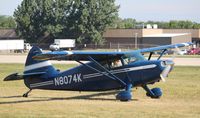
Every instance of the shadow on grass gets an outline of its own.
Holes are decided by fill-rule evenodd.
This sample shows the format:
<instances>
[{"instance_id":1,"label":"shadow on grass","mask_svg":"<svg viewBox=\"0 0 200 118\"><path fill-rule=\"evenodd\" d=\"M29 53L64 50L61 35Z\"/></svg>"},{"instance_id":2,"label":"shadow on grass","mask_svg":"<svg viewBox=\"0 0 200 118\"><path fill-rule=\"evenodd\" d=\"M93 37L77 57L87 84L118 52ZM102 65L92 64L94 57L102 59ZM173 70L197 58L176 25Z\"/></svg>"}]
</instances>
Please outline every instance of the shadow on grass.
<instances>
[{"instance_id":1,"label":"shadow on grass","mask_svg":"<svg viewBox=\"0 0 200 118\"><path fill-rule=\"evenodd\" d=\"M20 100L12 101L4 102L0 102L0 104L13 104L22 103L37 102L49 101L64 100L91 100L106 101L119 101L114 98L92 98L95 97L104 96L112 94L113 95L119 92L117 91L109 91L111 92L96 93L88 95L82 95L70 97L28 97L31 98L39 98L36 100ZM24 98L21 96L8 96L6 97L0 97L1 98L20 98L18 97ZM138 101L138 99L132 99L132 101Z\"/></svg>"}]
</instances>

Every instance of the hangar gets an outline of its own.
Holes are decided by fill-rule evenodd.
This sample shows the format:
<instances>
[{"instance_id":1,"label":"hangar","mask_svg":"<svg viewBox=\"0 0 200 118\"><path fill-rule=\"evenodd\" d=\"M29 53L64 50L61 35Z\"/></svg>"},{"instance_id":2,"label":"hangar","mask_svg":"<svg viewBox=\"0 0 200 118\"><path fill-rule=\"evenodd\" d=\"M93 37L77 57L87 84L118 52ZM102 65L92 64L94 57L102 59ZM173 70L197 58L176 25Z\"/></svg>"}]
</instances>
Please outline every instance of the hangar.
<instances>
[{"instance_id":1,"label":"hangar","mask_svg":"<svg viewBox=\"0 0 200 118\"><path fill-rule=\"evenodd\" d=\"M118 44L128 46L134 45L133 46L136 48L150 47L160 45L173 44L178 43L189 42L193 42L198 48L200 45L200 30L198 29L107 29L103 36L108 44Z\"/></svg>"},{"instance_id":2,"label":"hangar","mask_svg":"<svg viewBox=\"0 0 200 118\"><path fill-rule=\"evenodd\" d=\"M142 44L145 44L156 45L154 46L159 45L164 45L173 44L185 42L191 42L191 34L189 33L162 33L164 34L159 34L147 35L143 36L142 41L141 40Z\"/></svg>"},{"instance_id":3,"label":"hangar","mask_svg":"<svg viewBox=\"0 0 200 118\"><path fill-rule=\"evenodd\" d=\"M0 29L0 38L1 40L12 39L20 39L19 36L18 37L15 31L15 29Z\"/></svg>"},{"instance_id":4,"label":"hangar","mask_svg":"<svg viewBox=\"0 0 200 118\"><path fill-rule=\"evenodd\" d=\"M120 48L142 48L155 46L160 45L172 44L177 43L187 42L191 42L192 41L198 47L200 47L200 29L107 29L103 34L103 38L105 39L106 43L105 47L102 48L108 48L112 46L110 45L114 46L111 48L117 48L120 44ZM15 29L0 29L0 40L7 39L20 39L15 32ZM43 44L46 45L50 45L48 44Z\"/></svg>"}]
</instances>

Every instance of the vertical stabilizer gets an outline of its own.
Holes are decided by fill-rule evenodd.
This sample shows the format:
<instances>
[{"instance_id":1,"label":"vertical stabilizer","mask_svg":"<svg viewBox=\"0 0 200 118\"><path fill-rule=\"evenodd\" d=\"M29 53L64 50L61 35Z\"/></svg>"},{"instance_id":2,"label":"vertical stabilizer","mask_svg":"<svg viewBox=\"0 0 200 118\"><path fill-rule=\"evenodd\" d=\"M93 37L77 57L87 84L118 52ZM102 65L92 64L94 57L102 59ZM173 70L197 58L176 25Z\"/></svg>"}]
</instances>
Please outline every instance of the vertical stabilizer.
<instances>
[{"instance_id":1,"label":"vertical stabilizer","mask_svg":"<svg viewBox=\"0 0 200 118\"><path fill-rule=\"evenodd\" d=\"M57 74L57 73L56 69L52 66L51 62L47 60L37 61L39 60L34 60L32 57L38 54L41 54L42 52L37 46L33 46L33 47L30 51L27 57L25 65L24 74L30 73L41 72L46 72L45 76L44 77L46 78L51 77L56 74Z\"/></svg>"}]
</instances>

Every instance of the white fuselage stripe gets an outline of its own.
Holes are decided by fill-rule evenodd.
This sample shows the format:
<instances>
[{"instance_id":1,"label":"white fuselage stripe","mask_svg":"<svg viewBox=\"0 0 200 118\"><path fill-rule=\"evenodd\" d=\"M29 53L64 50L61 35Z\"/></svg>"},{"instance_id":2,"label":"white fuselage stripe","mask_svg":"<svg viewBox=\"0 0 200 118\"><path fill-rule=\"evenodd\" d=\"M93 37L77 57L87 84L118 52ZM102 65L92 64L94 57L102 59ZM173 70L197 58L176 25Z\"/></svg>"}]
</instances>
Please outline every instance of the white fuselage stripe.
<instances>
[{"instance_id":1,"label":"white fuselage stripe","mask_svg":"<svg viewBox=\"0 0 200 118\"><path fill-rule=\"evenodd\" d=\"M46 61L42 62L30 65L26 66L25 67L25 71L27 71L40 68L52 65L49 61Z\"/></svg>"},{"instance_id":2,"label":"white fuselage stripe","mask_svg":"<svg viewBox=\"0 0 200 118\"><path fill-rule=\"evenodd\" d=\"M51 81L47 81L38 83L30 84L30 86L31 88L36 87L48 85L50 85L54 83L52 79Z\"/></svg>"},{"instance_id":3,"label":"white fuselage stripe","mask_svg":"<svg viewBox=\"0 0 200 118\"><path fill-rule=\"evenodd\" d=\"M134 71L138 70L142 70L147 69L154 68L157 66L154 64L150 64L152 65L147 65L143 66L135 67L128 68L115 70L109 71L113 74L114 74L126 72ZM97 77L98 76L102 76L104 74L109 74L107 72L103 72L101 73L96 73L85 75L84 74L83 79Z\"/></svg>"}]
</instances>

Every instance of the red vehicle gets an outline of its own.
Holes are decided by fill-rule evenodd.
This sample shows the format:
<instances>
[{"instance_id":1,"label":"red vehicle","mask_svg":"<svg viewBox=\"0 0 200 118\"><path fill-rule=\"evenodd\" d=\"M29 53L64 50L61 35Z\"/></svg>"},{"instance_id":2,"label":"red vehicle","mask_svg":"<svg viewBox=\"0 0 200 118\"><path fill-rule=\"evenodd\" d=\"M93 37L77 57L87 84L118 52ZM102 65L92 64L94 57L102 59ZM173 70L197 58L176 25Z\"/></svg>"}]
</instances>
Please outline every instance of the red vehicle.
<instances>
[{"instance_id":1,"label":"red vehicle","mask_svg":"<svg viewBox=\"0 0 200 118\"><path fill-rule=\"evenodd\" d=\"M200 54L200 48L191 48L188 52L189 55L193 55Z\"/></svg>"}]
</instances>

